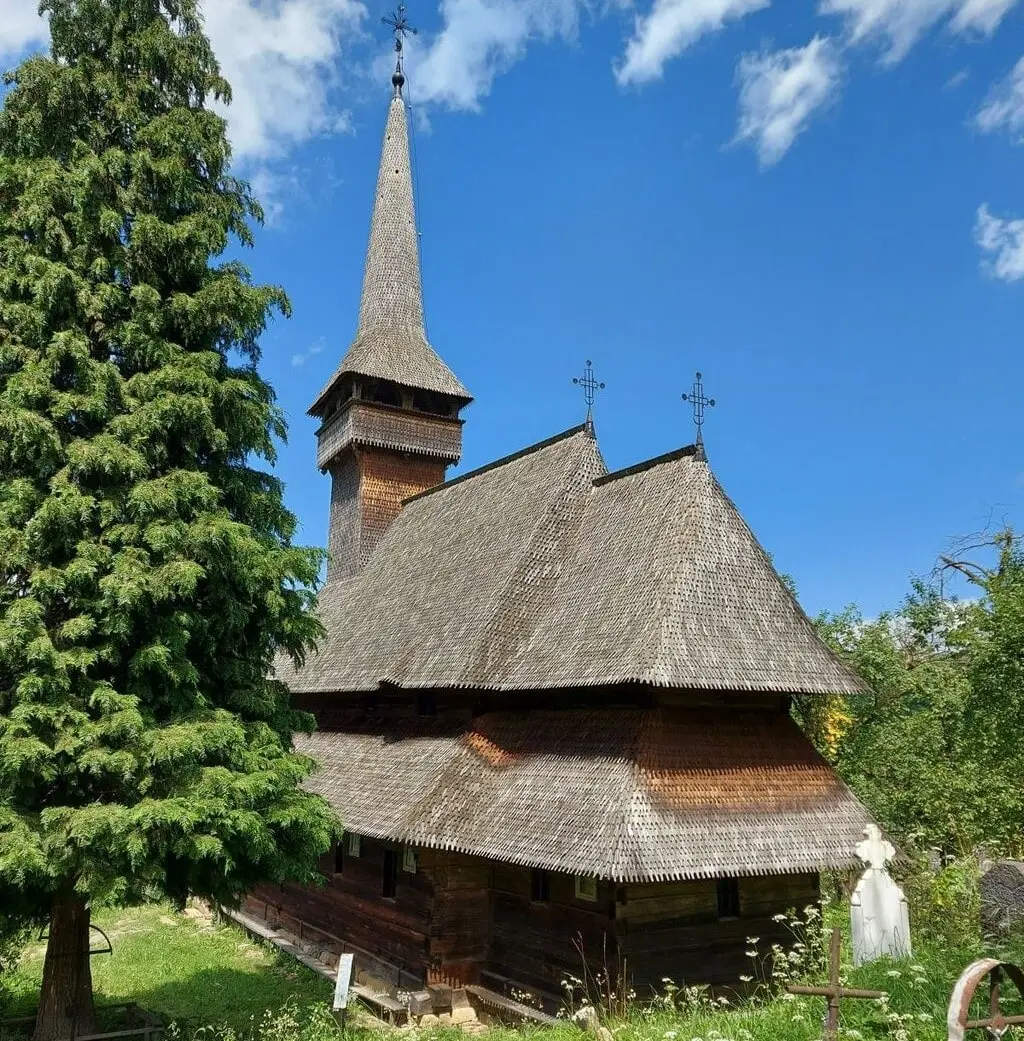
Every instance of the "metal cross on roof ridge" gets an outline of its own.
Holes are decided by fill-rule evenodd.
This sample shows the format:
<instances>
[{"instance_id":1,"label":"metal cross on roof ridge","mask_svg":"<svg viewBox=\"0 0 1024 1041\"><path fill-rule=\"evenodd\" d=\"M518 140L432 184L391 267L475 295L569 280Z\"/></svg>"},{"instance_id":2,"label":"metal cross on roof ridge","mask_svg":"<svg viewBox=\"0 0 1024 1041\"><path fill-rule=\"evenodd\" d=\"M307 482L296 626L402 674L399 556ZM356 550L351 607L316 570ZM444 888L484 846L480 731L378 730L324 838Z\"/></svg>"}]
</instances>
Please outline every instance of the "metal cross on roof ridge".
<instances>
[{"instance_id":1,"label":"metal cross on roof ridge","mask_svg":"<svg viewBox=\"0 0 1024 1041\"><path fill-rule=\"evenodd\" d=\"M706 407L714 407L716 403L714 399L705 396L702 380L702 373L698 371L695 376L695 380L692 386L691 392L682 394L682 400L691 402L693 407L693 417L697 432L696 439L696 446L702 450L704 444L702 430Z\"/></svg>"},{"instance_id":2,"label":"metal cross on roof ridge","mask_svg":"<svg viewBox=\"0 0 1024 1041\"><path fill-rule=\"evenodd\" d=\"M592 366L592 361L587 359L586 368L582 377L573 377L573 384L583 388L584 396L587 406L587 413L586 424L588 428L593 428L593 407L597 391L606 387L605 383L596 379Z\"/></svg>"}]
</instances>

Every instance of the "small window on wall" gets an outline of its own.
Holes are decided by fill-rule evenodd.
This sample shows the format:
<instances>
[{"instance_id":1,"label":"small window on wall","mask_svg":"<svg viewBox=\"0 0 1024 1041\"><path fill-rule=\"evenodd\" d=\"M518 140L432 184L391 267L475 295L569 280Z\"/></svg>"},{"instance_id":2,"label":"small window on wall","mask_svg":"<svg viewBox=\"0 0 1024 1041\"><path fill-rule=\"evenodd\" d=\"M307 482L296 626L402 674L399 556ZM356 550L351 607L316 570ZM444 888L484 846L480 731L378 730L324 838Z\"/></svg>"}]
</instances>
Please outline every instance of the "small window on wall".
<instances>
[{"instance_id":1,"label":"small window on wall","mask_svg":"<svg viewBox=\"0 0 1024 1041\"><path fill-rule=\"evenodd\" d=\"M532 872L531 879L531 901L538 903L548 902L550 898L550 877L547 871L534 869Z\"/></svg>"},{"instance_id":2,"label":"small window on wall","mask_svg":"<svg viewBox=\"0 0 1024 1041\"><path fill-rule=\"evenodd\" d=\"M575 876L575 895L577 899L589 901L597 901L597 879L583 876Z\"/></svg>"},{"instance_id":3,"label":"small window on wall","mask_svg":"<svg viewBox=\"0 0 1024 1041\"><path fill-rule=\"evenodd\" d=\"M396 897L398 855L397 851L392 849L385 849L383 853L382 872L382 896L387 899Z\"/></svg>"},{"instance_id":4,"label":"small window on wall","mask_svg":"<svg viewBox=\"0 0 1024 1041\"><path fill-rule=\"evenodd\" d=\"M407 873L413 874L417 874L418 859L416 850L410 847L404 847L402 855L402 870Z\"/></svg>"},{"instance_id":5,"label":"small window on wall","mask_svg":"<svg viewBox=\"0 0 1024 1041\"><path fill-rule=\"evenodd\" d=\"M738 918L740 914L740 904L738 879L734 878L717 879L717 901L718 915L719 919L732 918Z\"/></svg>"},{"instance_id":6,"label":"small window on wall","mask_svg":"<svg viewBox=\"0 0 1024 1041\"><path fill-rule=\"evenodd\" d=\"M351 832L346 835L346 852L349 857L359 858L361 854L361 839L360 835Z\"/></svg>"},{"instance_id":7,"label":"small window on wall","mask_svg":"<svg viewBox=\"0 0 1024 1041\"><path fill-rule=\"evenodd\" d=\"M342 874L344 865L344 844L339 842L335 847L334 856L334 874Z\"/></svg>"}]
</instances>

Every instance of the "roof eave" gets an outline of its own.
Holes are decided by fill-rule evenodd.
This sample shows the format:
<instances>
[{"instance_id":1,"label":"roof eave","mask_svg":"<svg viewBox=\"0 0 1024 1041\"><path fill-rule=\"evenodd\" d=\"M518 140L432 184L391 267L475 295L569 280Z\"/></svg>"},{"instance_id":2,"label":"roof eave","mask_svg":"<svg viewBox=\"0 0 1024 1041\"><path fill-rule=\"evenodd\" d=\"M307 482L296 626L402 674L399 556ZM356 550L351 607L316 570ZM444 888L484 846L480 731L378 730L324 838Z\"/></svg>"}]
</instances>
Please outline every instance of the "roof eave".
<instances>
[{"instance_id":1,"label":"roof eave","mask_svg":"<svg viewBox=\"0 0 1024 1041\"><path fill-rule=\"evenodd\" d=\"M634 685L658 689L691 691L705 693L828 696L865 693L865 684L845 686L840 685L816 686L787 683L770 684L747 681L738 681L728 684L702 681L698 679L669 678L656 680L649 677L624 674L604 677L586 677L567 684L563 681L542 679L529 683L484 683L446 677L426 678L414 683L408 683L393 677L382 677L375 680L343 687L321 684L306 687L290 683L289 688L292 693L326 695L370 692L388 688L412 692L418 690L461 690L500 693L512 693L530 690L583 689L605 686Z\"/></svg>"}]
</instances>

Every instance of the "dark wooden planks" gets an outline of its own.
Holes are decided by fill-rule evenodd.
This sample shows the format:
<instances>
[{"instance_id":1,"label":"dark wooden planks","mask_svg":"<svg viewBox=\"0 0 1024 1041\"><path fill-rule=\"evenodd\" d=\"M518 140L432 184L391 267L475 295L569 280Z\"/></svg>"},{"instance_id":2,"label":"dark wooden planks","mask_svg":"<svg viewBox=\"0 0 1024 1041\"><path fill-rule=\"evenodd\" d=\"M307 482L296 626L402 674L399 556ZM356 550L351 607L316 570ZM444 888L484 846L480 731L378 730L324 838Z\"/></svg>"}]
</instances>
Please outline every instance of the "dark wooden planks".
<instances>
[{"instance_id":1,"label":"dark wooden planks","mask_svg":"<svg viewBox=\"0 0 1024 1041\"><path fill-rule=\"evenodd\" d=\"M665 977L680 985L699 983L724 984L738 982L741 976L755 976L769 972L767 953L773 943L786 947L795 939L786 924L775 917L820 902L818 875L809 873L800 875L758 876L739 879L740 917L718 919L715 881L672 882L620 887L616 907L616 925L619 944L633 987L641 995L662 989ZM748 956L749 950L757 950L757 957Z\"/></svg>"},{"instance_id":2,"label":"dark wooden planks","mask_svg":"<svg viewBox=\"0 0 1024 1041\"><path fill-rule=\"evenodd\" d=\"M317 888L286 884L280 887L261 887L254 895L269 904L281 925L298 935L309 929L319 930L357 948L395 969L395 978L406 977L425 982L429 955L429 934L433 900L431 878L421 872L413 873L403 871L400 848L395 898L386 900L382 895L383 856L386 844L363 837L359 857L343 854L340 873L332 873L324 887ZM333 868L335 861L332 853L328 863Z\"/></svg>"},{"instance_id":3,"label":"dark wooden planks","mask_svg":"<svg viewBox=\"0 0 1024 1041\"><path fill-rule=\"evenodd\" d=\"M487 957L491 926L491 896L492 864L486 860L453 853L421 851L421 868L432 882L433 902L429 943L430 962L429 975L431 982L443 982L453 986L476 982Z\"/></svg>"}]
</instances>

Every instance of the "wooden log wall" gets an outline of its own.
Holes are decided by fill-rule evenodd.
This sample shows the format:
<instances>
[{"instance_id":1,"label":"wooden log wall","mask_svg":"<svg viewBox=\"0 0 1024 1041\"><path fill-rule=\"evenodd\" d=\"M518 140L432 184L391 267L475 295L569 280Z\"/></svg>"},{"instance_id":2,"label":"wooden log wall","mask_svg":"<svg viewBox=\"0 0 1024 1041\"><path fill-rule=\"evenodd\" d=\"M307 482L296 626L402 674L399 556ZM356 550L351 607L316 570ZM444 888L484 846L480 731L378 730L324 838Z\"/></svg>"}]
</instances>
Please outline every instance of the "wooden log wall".
<instances>
[{"instance_id":1,"label":"wooden log wall","mask_svg":"<svg viewBox=\"0 0 1024 1041\"><path fill-rule=\"evenodd\" d=\"M737 879L741 913L735 918L718 918L717 882L708 880L628 885L617 888L615 905L618 943L638 998L662 989L665 976L681 986L698 983L723 984L736 983L742 975L758 976L769 971L764 955L774 942L785 946L794 940L786 925L772 920L774 916L820 902L819 883L816 873L786 876L761 876ZM758 960L748 957L750 937L757 937Z\"/></svg>"},{"instance_id":2,"label":"wooden log wall","mask_svg":"<svg viewBox=\"0 0 1024 1041\"><path fill-rule=\"evenodd\" d=\"M262 887L252 894L249 905L298 936L320 933L333 951L356 950L357 962L395 989L415 988L428 981L457 986L479 982L503 992L521 988L541 998L559 998L563 980L597 976L626 981L642 999L662 989L665 976L682 986L695 983L736 984L741 976L771 971L764 956L774 942L786 946L794 939L785 924L773 921L774 916L820 902L817 874L739 878L739 916L719 919L717 883L713 880L621 885L598 881L595 901L579 897L573 875L547 872L547 900L537 900L530 869L459 854L420 849L416 874L403 871L402 849L363 837L358 859L345 852L337 874L333 854L320 865L330 879L322 890L291 885ZM382 897L384 850L393 849L398 859L395 898ZM757 965L746 953L754 935L761 955Z\"/></svg>"},{"instance_id":3,"label":"wooden log wall","mask_svg":"<svg viewBox=\"0 0 1024 1041\"><path fill-rule=\"evenodd\" d=\"M575 894L574 876L552 872L548 874L549 898L545 903L532 900L532 870L496 862L493 869L492 924L487 974L497 990L509 981L540 997L560 994L562 981L571 977L583 978L585 960L589 973L595 974L607 967L614 977L619 964L615 933L614 888L610 883L597 883L597 901L580 900Z\"/></svg>"},{"instance_id":4,"label":"wooden log wall","mask_svg":"<svg viewBox=\"0 0 1024 1041\"><path fill-rule=\"evenodd\" d=\"M297 936L316 930L338 942L337 946L355 950L368 971L396 989L421 985L426 980L429 957L429 936L433 893L430 875L418 870L415 874L403 871L401 847L361 837L359 857L343 852L340 874L334 872L335 858L333 853L321 861L321 869L329 878L323 889L290 884L261 887L250 896L267 905L270 917ZM393 850L398 857L395 897L385 899L382 894L384 850Z\"/></svg>"},{"instance_id":5,"label":"wooden log wall","mask_svg":"<svg viewBox=\"0 0 1024 1041\"><path fill-rule=\"evenodd\" d=\"M458 986L478 982L488 954L491 926L491 888L493 869L492 862L483 858L423 849L420 853L420 868L431 881L433 893L433 908L429 931L429 981Z\"/></svg>"}]
</instances>

